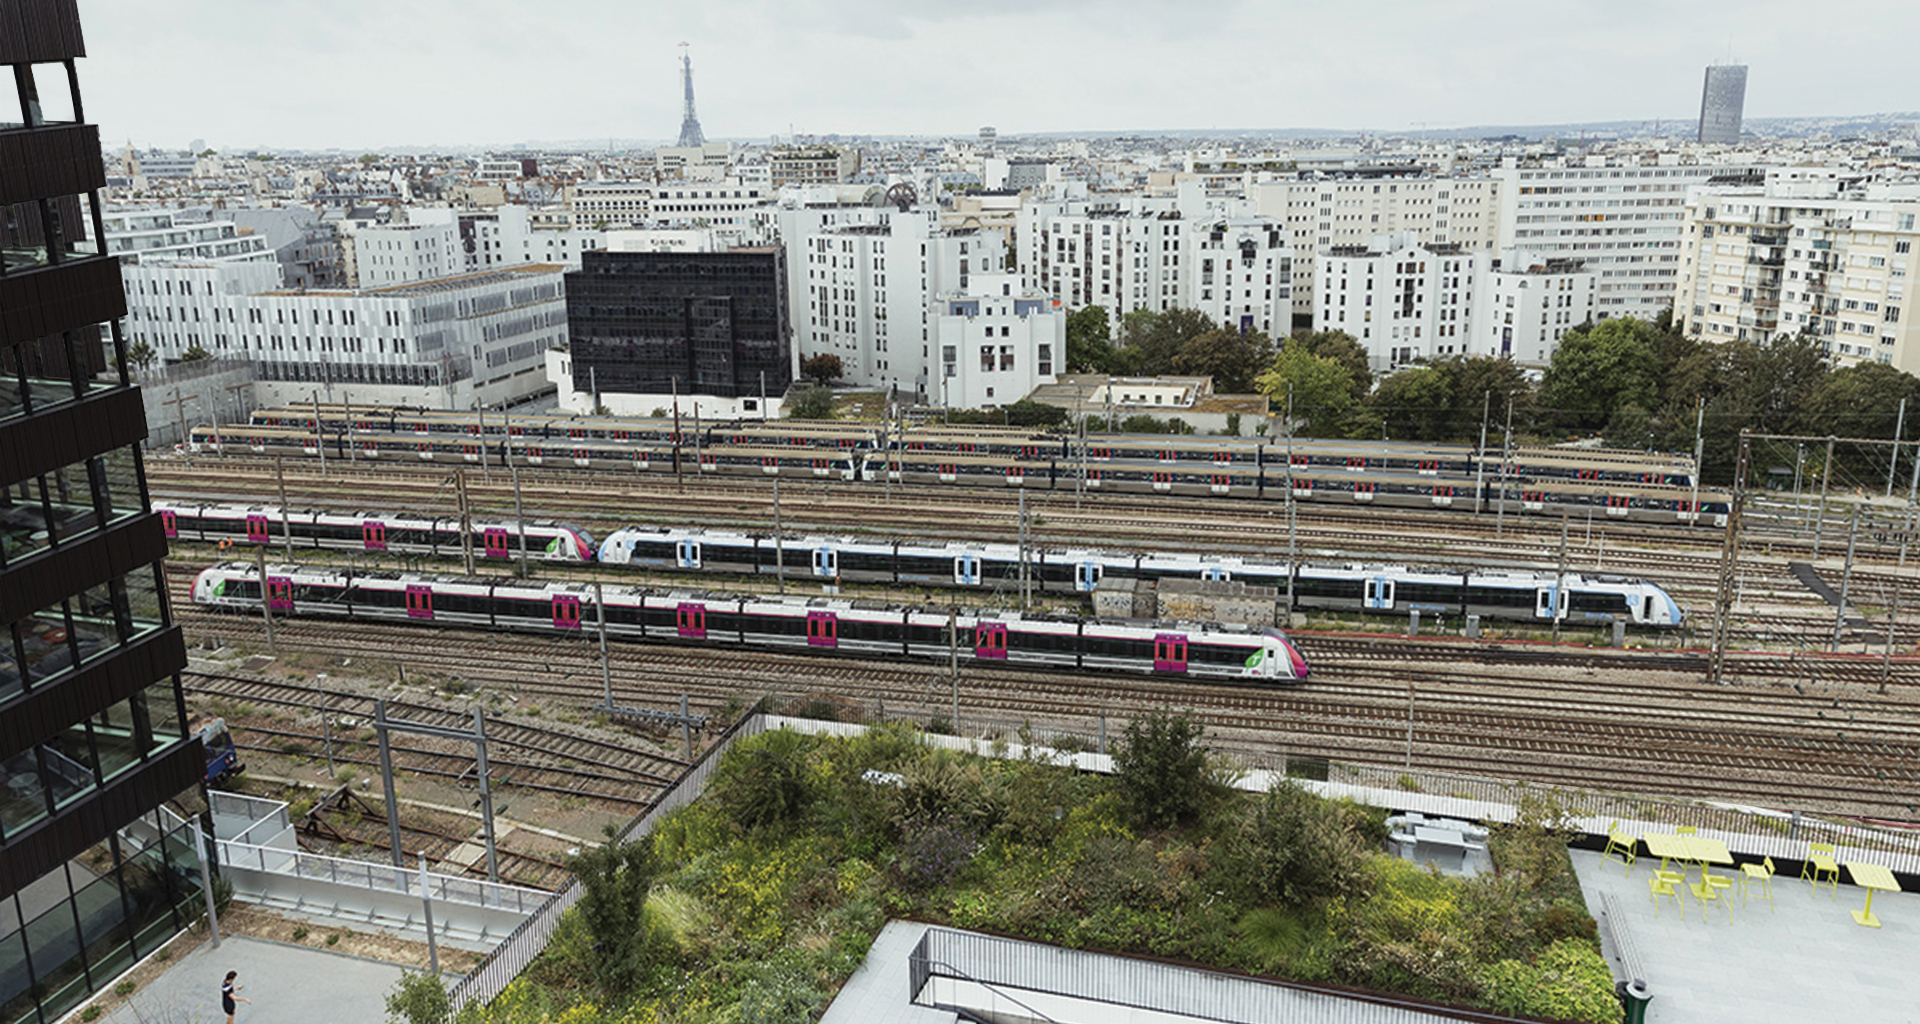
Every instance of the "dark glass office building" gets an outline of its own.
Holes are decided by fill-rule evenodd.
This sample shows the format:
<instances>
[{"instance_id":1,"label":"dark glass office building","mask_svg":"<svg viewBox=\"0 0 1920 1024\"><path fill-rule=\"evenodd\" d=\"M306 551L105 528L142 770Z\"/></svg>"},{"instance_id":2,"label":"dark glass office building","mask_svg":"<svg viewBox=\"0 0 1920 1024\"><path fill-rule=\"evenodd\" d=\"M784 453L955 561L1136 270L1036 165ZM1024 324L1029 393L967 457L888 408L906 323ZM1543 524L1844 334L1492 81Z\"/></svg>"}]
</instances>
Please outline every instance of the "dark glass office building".
<instances>
[{"instance_id":1,"label":"dark glass office building","mask_svg":"<svg viewBox=\"0 0 1920 1024\"><path fill-rule=\"evenodd\" d=\"M785 291L784 253L779 247L756 247L716 253L586 252L581 269L565 275L573 384L574 391L602 394L702 394L723 397L750 397L765 392L773 397L782 394L792 381L790 332Z\"/></svg>"},{"instance_id":2,"label":"dark glass office building","mask_svg":"<svg viewBox=\"0 0 1920 1024\"><path fill-rule=\"evenodd\" d=\"M100 254L103 229L96 190L104 184L98 130L84 122L74 60L84 54L76 0L0 0L0 59L11 66L17 102L0 113L0 621L0 940L0 1023L53 1020L174 934L193 914L199 862L183 824L161 804L197 786L204 773L199 745L189 737L177 672L186 665L183 638L169 618L160 561L167 551L160 524L148 505L139 446L146 431L140 395L129 383L117 321L126 312L117 259Z\"/></svg>"}]
</instances>

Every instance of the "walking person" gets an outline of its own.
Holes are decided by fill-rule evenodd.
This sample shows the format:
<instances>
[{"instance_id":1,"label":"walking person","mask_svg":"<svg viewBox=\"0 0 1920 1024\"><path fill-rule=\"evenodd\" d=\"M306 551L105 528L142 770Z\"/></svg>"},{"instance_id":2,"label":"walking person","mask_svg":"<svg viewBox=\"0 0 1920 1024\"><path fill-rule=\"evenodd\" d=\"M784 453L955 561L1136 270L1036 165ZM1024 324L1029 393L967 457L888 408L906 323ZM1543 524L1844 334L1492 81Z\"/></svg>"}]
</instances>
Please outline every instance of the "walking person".
<instances>
[{"instance_id":1,"label":"walking person","mask_svg":"<svg viewBox=\"0 0 1920 1024\"><path fill-rule=\"evenodd\" d=\"M234 1024L234 1018L237 1002L251 1004L250 1000L237 994L244 987L236 984L237 971L229 971L225 977L221 987L222 1010L226 1014L227 1024Z\"/></svg>"}]
</instances>

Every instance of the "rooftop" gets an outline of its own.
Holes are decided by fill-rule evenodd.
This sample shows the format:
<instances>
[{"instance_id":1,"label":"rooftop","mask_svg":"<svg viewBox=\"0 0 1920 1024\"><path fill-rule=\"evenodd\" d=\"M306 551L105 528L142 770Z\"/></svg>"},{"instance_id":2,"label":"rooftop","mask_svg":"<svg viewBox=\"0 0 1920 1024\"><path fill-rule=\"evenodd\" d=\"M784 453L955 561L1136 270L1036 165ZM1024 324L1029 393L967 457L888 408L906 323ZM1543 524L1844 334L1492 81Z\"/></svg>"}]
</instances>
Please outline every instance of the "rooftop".
<instances>
[{"instance_id":1,"label":"rooftop","mask_svg":"<svg viewBox=\"0 0 1920 1024\"><path fill-rule=\"evenodd\" d=\"M402 298L458 291L464 289L511 282L524 279L564 273L571 269L565 265L536 263L508 267L473 273L355 291L342 289L279 289L262 293L271 296L317 296Z\"/></svg>"}]
</instances>

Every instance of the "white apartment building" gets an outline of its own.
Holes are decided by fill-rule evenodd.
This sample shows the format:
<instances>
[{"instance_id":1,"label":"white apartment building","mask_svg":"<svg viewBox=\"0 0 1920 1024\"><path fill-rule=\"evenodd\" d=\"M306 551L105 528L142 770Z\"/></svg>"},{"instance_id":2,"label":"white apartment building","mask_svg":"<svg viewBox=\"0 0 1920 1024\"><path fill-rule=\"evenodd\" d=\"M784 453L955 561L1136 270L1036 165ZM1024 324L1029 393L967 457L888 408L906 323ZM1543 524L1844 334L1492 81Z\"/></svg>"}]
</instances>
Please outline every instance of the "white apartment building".
<instances>
[{"instance_id":1,"label":"white apartment building","mask_svg":"<svg viewBox=\"0 0 1920 1024\"><path fill-rule=\"evenodd\" d=\"M993 272L972 274L966 287L936 297L932 310L933 340L939 351L937 392L927 398L949 408L988 408L1017 402L1037 387L1055 382L1065 351L1066 312L1045 293L1025 286L1017 273Z\"/></svg>"},{"instance_id":2,"label":"white apartment building","mask_svg":"<svg viewBox=\"0 0 1920 1024\"><path fill-rule=\"evenodd\" d=\"M598 182L575 185L568 200L575 226L603 230L610 227L683 226L711 227L734 240L735 245L764 240L765 210L771 205L773 192L765 182L744 180L738 176L704 180L663 181L657 184L644 182Z\"/></svg>"},{"instance_id":3,"label":"white apartment building","mask_svg":"<svg viewBox=\"0 0 1920 1024\"><path fill-rule=\"evenodd\" d=\"M1382 374L1413 363L1462 356L1505 357L1536 368L1547 365L1565 332L1593 317L1597 277L1574 262L1554 261L1526 251L1508 251L1496 260L1490 251L1421 242L1416 232L1376 237L1371 245L1328 248L1318 255L1315 330L1343 330L1368 349L1370 369Z\"/></svg>"},{"instance_id":4,"label":"white apartment building","mask_svg":"<svg viewBox=\"0 0 1920 1024\"><path fill-rule=\"evenodd\" d=\"M662 178L709 179L725 176L731 160L731 143L723 141L709 141L697 146L663 146L654 150L655 172Z\"/></svg>"},{"instance_id":5,"label":"white apartment building","mask_svg":"<svg viewBox=\"0 0 1920 1024\"><path fill-rule=\"evenodd\" d=\"M1186 189L1178 198L1111 196L1035 200L1021 205L1016 233L1021 248L1020 269L1043 290L1058 298L1069 311L1096 304L1105 307L1116 330L1125 314L1136 310L1201 309L1224 327L1284 334L1292 327L1292 250L1279 222L1249 215L1246 201L1210 202L1196 189Z\"/></svg>"},{"instance_id":6,"label":"white apartment building","mask_svg":"<svg viewBox=\"0 0 1920 1024\"><path fill-rule=\"evenodd\" d=\"M1687 190L1716 178L1756 178L1763 169L1750 164L1687 162L1677 153L1645 158L1623 157L1552 158L1523 163L1511 158L1494 172L1500 180L1499 249L1524 248L1547 258L1579 260L1598 275L1597 317L1632 316L1652 320L1674 303L1681 265Z\"/></svg>"},{"instance_id":7,"label":"white apartment building","mask_svg":"<svg viewBox=\"0 0 1920 1024\"><path fill-rule=\"evenodd\" d=\"M1493 250L1499 242L1500 180L1486 176L1437 177L1403 170L1398 173L1378 172L1343 176L1330 175L1255 182L1247 189L1261 216L1282 221L1289 233L1293 254L1293 313L1306 317L1315 313L1315 255L1329 248L1366 245L1376 236L1413 232L1421 243L1458 245L1467 250Z\"/></svg>"},{"instance_id":8,"label":"white apartment building","mask_svg":"<svg viewBox=\"0 0 1920 1024\"><path fill-rule=\"evenodd\" d=\"M1821 339L1837 365L1873 361L1920 373L1920 325L1905 294L1914 265L1920 188L1828 180L1794 180L1778 175L1763 186L1711 186L1694 190L1686 203L1676 317L1686 334L1711 341L1744 340L1763 342L1775 336L1810 331Z\"/></svg>"},{"instance_id":9,"label":"white apartment building","mask_svg":"<svg viewBox=\"0 0 1920 1024\"><path fill-rule=\"evenodd\" d=\"M845 382L885 388L925 401L937 400L932 313L938 295L970 293L973 275L1006 270L1005 241L999 233L974 229L944 230L937 225L938 208L925 206L903 213L890 207L797 208L784 211L783 239L787 248L796 348L800 360L826 352L840 357Z\"/></svg>"},{"instance_id":10,"label":"white apartment building","mask_svg":"<svg viewBox=\"0 0 1920 1024\"><path fill-rule=\"evenodd\" d=\"M605 247L607 231L590 228L538 226L526 206L506 205L483 211L460 210L449 207L422 207L409 209L407 223L365 226L354 232L356 261L360 287L382 287L532 263L562 263L578 268L583 251Z\"/></svg>"},{"instance_id":11,"label":"white apartment building","mask_svg":"<svg viewBox=\"0 0 1920 1024\"><path fill-rule=\"evenodd\" d=\"M274 405L309 399L318 391L319 399L456 409L513 402L546 389L544 350L567 342L563 266L536 264L394 286L346 290L290 290L278 288L278 264L238 265L221 262L176 262L143 267L128 279L127 338L151 344L170 363L196 345L213 356L248 360L254 367L256 404Z\"/></svg>"},{"instance_id":12,"label":"white apartment building","mask_svg":"<svg viewBox=\"0 0 1920 1024\"><path fill-rule=\"evenodd\" d=\"M650 210L653 188L652 183L618 181L614 182L587 182L572 186L565 200L573 215L573 222L576 226L603 227L641 226L651 222Z\"/></svg>"},{"instance_id":13,"label":"white apartment building","mask_svg":"<svg viewBox=\"0 0 1920 1024\"><path fill-rule=\"evenodd\" d=\"M445 223L410 222L366 225L351 232L358 286L362 288L379 288L453 276L466 271L466 259L461 249L457 230Z\"/></svg>"},{"instance_id":14,"label":"white apartment building","mask_svg":"<svg viewBox=\"0 0 1920 1024\"><path fill-rule=\"evenodd\" d=\"M277 257L264 238L241 233L232 221L205 219L206 210L132 209L104 213L102 218L107 240L107 252L120 257L123 267L152 259L175 259L276 261Z\"/></svg>"}]
</instances>

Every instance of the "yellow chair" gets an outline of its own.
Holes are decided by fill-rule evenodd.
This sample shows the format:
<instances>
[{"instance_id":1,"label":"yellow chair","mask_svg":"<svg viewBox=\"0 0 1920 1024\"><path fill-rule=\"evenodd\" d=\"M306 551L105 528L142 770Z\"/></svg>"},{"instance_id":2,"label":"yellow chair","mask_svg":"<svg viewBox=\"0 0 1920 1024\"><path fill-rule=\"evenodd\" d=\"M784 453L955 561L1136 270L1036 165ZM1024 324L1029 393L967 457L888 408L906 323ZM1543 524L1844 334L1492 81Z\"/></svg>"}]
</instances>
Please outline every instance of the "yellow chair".
<instances>
[{"instance_id":1,"label":"yellow chair","mask_svg":"<svg viewBox=\"0 0 1920 1024\"><path fill-rule=\"evenodd\" d=\"M1684 920L1684 903L1676 884L1681 878L1671 873L1656 870L1650 878L1650 899L1655 907L1656 919L1658 915L1660 897L1671 897Z\"/></svg>"},{"instance_id":2,"label":"yellow chair","mask_svg":"<svg viewBox=\"0 0 1920 1024\"><path fill-rule=\"evenodd\" d=\"M1701 903L1704 918L1707 905L1717 901L1726 906L1729 923L1731 923L1731 903L1722 896L1722 889L1732 884L1729 879L1719 879L1707 874L1702 882L1690 886L1690 890ZM1725 886L1713 884L1716 882L1726 883Z\"/></svg>"},{"instance_id":3,"label":"yellow chair","mask_svg":"<svg viewBox=\"0 0 1920 1024\"><path fill-rule=\"evenodd\" d=\"M1741 866L1742 875L1741 886L1744 907L1750 894L1750 889L1757 883L1762 887L1770 906L1770 912L1773 912L1773 898L1771 892L1771 879L1775 873L1775 865L1769 855L1760 865L1746 864Z\"/></svg>"},{"instance_id":4,"label":"yellow chair","mask_svg":"<svg viewBox=\"0 0 1920 1024\"><path fill-rule=\"evenodd\" d=\"M1831 884L1830 899L1837 893L1839 871L1835 847L1831 844L1815 843L1810 844L1808 857L1805 859L1800 877L1811 882L1813 892L1817 893L1817 886L1824 880Z\"/></svg>"},{"instance_id":5,"label":"yellow chair","mask_svg":"<svg viewBox=\"0 0 1920 1024\"><path fill-rule=\"evenodd\" d=\"M1630 876L1632 866L1637 857L1637 841L1635 837L1620 831L1618 820L1610 824L1608 831L1608 841L1603 852L1603 860L1618 853L1626 867L1626 874Z\"/></svg>"}]
</instances>

